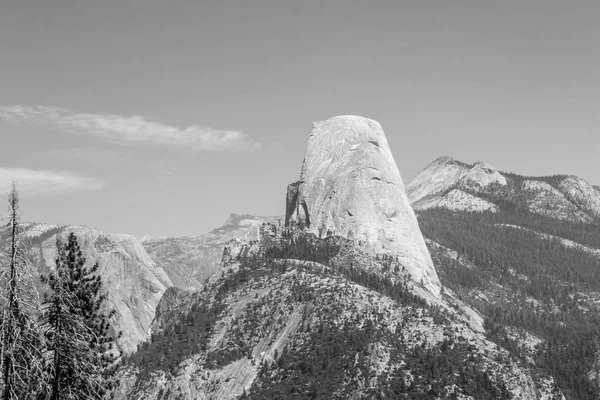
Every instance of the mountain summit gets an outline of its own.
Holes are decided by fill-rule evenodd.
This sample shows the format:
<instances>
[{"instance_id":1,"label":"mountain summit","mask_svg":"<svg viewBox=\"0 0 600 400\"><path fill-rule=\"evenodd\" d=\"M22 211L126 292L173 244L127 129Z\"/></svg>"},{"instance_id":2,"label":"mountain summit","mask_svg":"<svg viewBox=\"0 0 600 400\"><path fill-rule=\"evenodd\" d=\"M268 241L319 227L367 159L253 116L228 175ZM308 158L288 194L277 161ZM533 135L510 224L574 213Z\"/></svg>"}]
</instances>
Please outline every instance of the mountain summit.
<instances>
[{"instance_id":1,"label":"mountain summit","mask_svg":"<svg viewBox=\"0 0 600 400\"><path fill-rule=\"evenodd\" d=\"M300 180L288 186L286 210L286 224L295 223L303 224L309 231L321 237L337 235L363 242L378 254L390 254L396 256L416 282L421 282L432 293L439 295L441 287L416 219L405 192L403 182L384 133L379 123L373 120L357 116L338 116L314 124L303 163Z\"/></svg>"}]
</instances>

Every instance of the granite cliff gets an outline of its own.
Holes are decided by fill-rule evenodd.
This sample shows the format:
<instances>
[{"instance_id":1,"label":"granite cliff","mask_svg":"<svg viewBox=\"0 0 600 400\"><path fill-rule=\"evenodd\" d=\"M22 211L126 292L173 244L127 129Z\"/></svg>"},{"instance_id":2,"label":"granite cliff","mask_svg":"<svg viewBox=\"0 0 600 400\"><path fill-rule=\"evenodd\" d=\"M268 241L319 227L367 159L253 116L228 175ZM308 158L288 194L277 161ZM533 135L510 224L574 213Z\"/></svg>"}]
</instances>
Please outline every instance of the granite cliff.
<instances>
[{"instance_id":1,"label":"granite cliff","mask_svg":"<svg viewBox=\"0 0 600 400\"><path fill-rule=\"evenodd\" d=\"M286 206L286 225L300 223L310 232L321 237L337 235L364 243L376 253L393 255L399 259L414 281L422 283L425 288L435 295L439 295L441 287L416 219L405 192L401 177L383 130L378 122L358 116L338 116L314 124L302 166L300 180L288 186Z\"/></svg>"},{"instance_id":2,"label":"granite cliff","mask_svg":"<svg viewBox=\"0 0 600 400\"><path fill-rule=\"evenodd\" d=\"M23 227L23 234L28 245L28 255L40 273L46 273L54 268L56 255L56 240L59 235L63 240L70 232L74 232L77 237L88 265L99 262L99 275L103 278L108 295L109 306L117 311L113 322L116 330L123 332L117 343L124 353L128 354L135 351L139 342L147 338L156 307L166 289L172 286L171 281L163 269L152 260L134 236L123 234L107 234L91 227L69 226L60 226L43 224L25 223ZM2 233L2 244L6 243L6 232ZM39 291L45 290L45 286L40 284Z\"/></svg>"}]
</instances>

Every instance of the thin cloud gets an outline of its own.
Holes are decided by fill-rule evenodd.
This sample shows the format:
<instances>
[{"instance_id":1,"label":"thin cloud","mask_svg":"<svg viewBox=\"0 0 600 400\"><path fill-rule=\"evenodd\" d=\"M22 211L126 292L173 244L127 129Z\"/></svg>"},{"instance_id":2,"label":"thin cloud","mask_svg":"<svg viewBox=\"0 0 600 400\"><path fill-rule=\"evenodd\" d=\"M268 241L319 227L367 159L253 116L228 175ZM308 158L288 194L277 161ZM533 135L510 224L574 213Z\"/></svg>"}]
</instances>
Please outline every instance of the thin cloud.
<instances>
[{"instance_id":1,"label":"thin cloud","mask_svg":"<svg viewBox=\"0 0 600 400\"><path fill-rule=\"evenodd\" d=\"M6 106L0 108L0 119L12 124L28 124L46 126L51 126L62 131L78 135L84 135L95 136L116 144L125 145L147 144L189 148L198 151L212 151L227 150L250 151L260 149L261 144L253 141L240 131L234 130L222 130L194 125L183 128L172 126L140 116L131 116L127 117L113 114L102 114L80 113L67 109L57 107L37 106Z\"/></svg>"},{"instance_id":2,"label":"thin cloud","mask_svg":"<svg viewBox=\"0 0 600 400\"><path fill-rule=\"evenodd\" d=\"M12 187L12 183L15 182L20 193L32 196L50 194L55 194L70 193L79 191L100 190L106 186L106 182L95 178L64 171L44 170L36 170L21 168L8 168L0 167L0 195L5 195L9 193Z\"/></svg>"},{"instance_id":3,"label":"thin cloud","mask_svg":"<svg viewBox=\"0 0 600 400\"><path fill-rule=\"evenodd\" d=\"M50 149L42 151L33 151L27 154L38 160L40 159L53 161L60 160L71 160L80 163L84 163L100 165L110 165L120 163L126 161L132 157L130 151L123 148L111 148L111 149L87 147L74 147L72 148L62 148Z\"/></svg>"}]
</instances>

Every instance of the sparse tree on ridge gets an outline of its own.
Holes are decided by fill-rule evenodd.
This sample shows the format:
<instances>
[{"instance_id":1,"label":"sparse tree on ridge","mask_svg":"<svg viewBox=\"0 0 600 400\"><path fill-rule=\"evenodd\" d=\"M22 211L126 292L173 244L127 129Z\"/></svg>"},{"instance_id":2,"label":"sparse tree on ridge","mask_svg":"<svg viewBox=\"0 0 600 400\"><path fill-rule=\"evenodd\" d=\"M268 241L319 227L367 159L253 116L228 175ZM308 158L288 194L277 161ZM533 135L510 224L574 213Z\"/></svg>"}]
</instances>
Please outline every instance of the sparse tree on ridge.
<instances>
[{"instance_id":1,"label":"sparse tree on ridge","mask_svg":"<svg viewBox=\"0 0 600 400\"><path fill-rule=\"evenodd\" d=\"M109 320L114 311L106 312L106 295L103 291L101 277L97 275L98 264L88 268L75 235L70 233L65 244L57 239L58 254L56 260L56 269L43 279L51 289L45 298L43 304L43 320L46 327L47 350L52 356L47 368L47 382L50 389L50 399L102 399L108 397L116 384L115 374L116 368L115 362L119 355L114 345L115 337L110 334Z\"/></svg>"},{"instance_id":2,"label":"sparse tree on ridge","mask_svg":"<svg viewBox=\"0 0 600 400\"><path fill-rule=\"evenodd\" d=\"M9 248L0 270L0 335L2 343L0 348L1 382L1 394L3 400L33 398L42 392L43 379L42 374L42 367L43 359L40 350L42 346L42 339L37 321L39 313L39 298L34 284L32 264L26 258L26 250L21 233L21 227L19 221L19 198L17 189L14 183L9 198L9 221L7 225L9 233Z\"/></svg>"}]
</instances>

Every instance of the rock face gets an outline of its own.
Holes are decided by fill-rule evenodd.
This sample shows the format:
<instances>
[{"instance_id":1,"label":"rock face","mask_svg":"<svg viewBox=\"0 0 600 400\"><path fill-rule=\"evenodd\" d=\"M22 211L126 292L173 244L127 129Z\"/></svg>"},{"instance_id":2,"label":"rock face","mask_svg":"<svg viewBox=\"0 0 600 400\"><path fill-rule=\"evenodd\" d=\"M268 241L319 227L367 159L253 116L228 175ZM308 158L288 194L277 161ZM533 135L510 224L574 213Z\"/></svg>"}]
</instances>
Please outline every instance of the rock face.
<instances>
[{"instance_id":1,"label":"rock face","mask_svg":"<svg viewBox=\"0 0 600 400\"><path fill-rule=\"evenodd\" d=\"M41 224L24 224L23 232L29 243L28 254L40 273L46 273L54 268L56 255L56 241L57 235L64 239L70 232L74 232L77 238L88 265L99 262L99 273L102 277L108 294L109 306L116 310L115 328L123 333L118 342L120 348L127 354L134 352L138 343L146 338L157 306L165 290L172 285L168 276L149 256L134 236L122 234L107 234L89 227L67 226L57 226ZM44 290L45 286L41 285L39 290Z\"/></svg>"},{"instance_id":2,"label":"rock face","mask_svg":"<svg viewBox=\"0 0 600 400\"><path fill-rule=\"evenodd\" d=\"M479 212L486 211L497 212L498 208L495 204L470 194L458 189L453 189L442 197L435 197L424 200L419 203L419 209L422 210L437 207L444 208L455 211L464 211Z\"/></svg>"},{"instance_id":3,"label":"rock face","mask_svg":"<svg viewBox=\"0 0 600 400\"><path fill-rule=\"evenodd\" d=\"M575 176L567 176L558 183L558 187L567 199L593 217L600 217L600 193L591 185L586 181Z\"/></svg>"},{"instance_id":4,"label":"rock face","mask_svg":"<svg viewBox=\"0 0 600 400\"><path fill-rule=\"evenodd\" d=\"M521 191L528 197L527 206L530 211L535 213L557 219L578 222L590 222L592 218L574 204L568 200L566 196L559 190L548 183L540 180L529 179L523 181L520 187Z\"/></svg>"},{"instance_id":5,"label":"rock face","mask_svg":"<svg viewBox=\"0 0 600 400\"><path fill-rule=\"evenodd\" d=\"M439 295L441 287L416 219L405 192L401 177L383 131L378 122L357 116L338 116L322 122L314 123L303 164L300 181L289 185L287 193L286 224L295 223L304 224L309 231L321 237L333 234L364 242L377 253L386 253L397 256L415 281L420 282L433 294Z\"/></svg>"}]
</instances>

